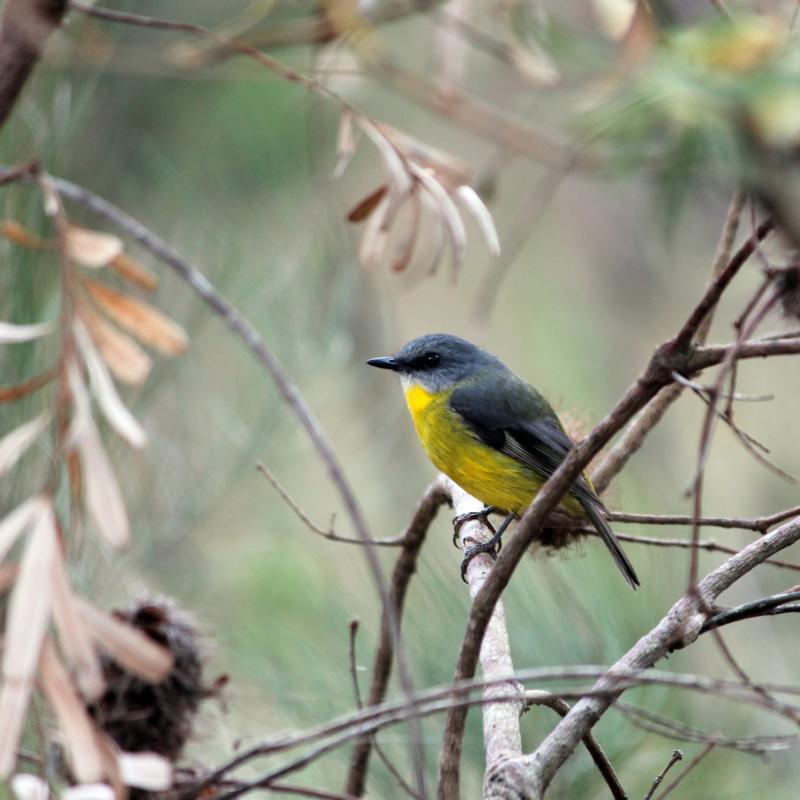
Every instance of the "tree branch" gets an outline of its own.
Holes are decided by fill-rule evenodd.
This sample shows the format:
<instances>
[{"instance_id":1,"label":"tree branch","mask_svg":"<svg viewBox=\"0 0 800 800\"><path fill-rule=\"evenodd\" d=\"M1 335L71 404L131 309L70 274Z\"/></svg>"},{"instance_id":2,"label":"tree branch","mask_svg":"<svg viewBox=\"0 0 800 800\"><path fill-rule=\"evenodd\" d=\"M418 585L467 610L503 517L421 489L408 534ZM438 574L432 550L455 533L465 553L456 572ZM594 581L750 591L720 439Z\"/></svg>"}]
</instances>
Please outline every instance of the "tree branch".
<instances>
[{"instance_id":1,"label":"tree branch","mask_svg":"<svg viewBox=\"0 0 800 800\"><path fill-rule=\"evenodd\" d=\"M0 127L4 123L12 111L21 92L40 57L48 38L59 27L67 7L67 0L6 0L0 22Z\"/></svg>"},{"instance_id":2,"label":"tree branch","mask_svg":"<svg viewBox=\"0 0 800 800\"><path fill-rule=\"evenodd\" d=\"M620 694L615 674L619 669L625 672L648 669L676 646L684 646L695 640L710 614L716 597L759 564L800 539L800 516L792 520L747 546L705 577L696 587L678 600L657 626L640 639L593 687L595 696L578 701L567 716L543 742L535 752L503 767L497 778L517 792L499 796L521 798L540 798L557 771L580 741Z\"/></svg>"},{"instance_id":3,"label":"tree branch","mask_svg":"<svg viewBox=\"0 0 800 800\"><path fill-rule=\"evenodd\" d=\"M389 601L398 626L401 622L408 585L416 570L417 560L429 528L440 507L451 499L448 485L440 475L426 490L402 539L402 548L394 567L389 594ZM378 706L384 701L394 658L394 643L386 613L382 620L380 639L373 664L372 679L367 700L367 707ZM373 741L371 737L364 737L355 744L346 783L346 793L360 797L364 793L369 762Z\"/></svg>"}]
</instances>

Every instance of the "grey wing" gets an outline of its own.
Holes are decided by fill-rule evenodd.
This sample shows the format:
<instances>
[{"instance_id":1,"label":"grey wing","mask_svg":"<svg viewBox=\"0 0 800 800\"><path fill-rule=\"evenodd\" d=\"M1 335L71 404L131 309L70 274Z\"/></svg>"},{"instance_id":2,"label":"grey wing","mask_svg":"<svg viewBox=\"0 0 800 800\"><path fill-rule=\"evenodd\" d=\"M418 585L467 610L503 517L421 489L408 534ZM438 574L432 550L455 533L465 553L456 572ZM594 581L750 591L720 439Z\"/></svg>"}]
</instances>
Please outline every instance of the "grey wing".
<instances>
[{"instance_id":1,"label":"grey wing","mask_svg":"<svg viewBox=\"0 0 800 800\"><path fill-rule=\"evenodd\" d=\"M490 382L467 384L457 389L450 398L450 405L464 420L476 437L486 444L508 455L546 479L562 464L574 444L562 428L552 408L533 388L510 375L498 381L494 379ZM570 491L577 499L602 505L583 477L579 477Z\"/></svg>"}]
</instances>

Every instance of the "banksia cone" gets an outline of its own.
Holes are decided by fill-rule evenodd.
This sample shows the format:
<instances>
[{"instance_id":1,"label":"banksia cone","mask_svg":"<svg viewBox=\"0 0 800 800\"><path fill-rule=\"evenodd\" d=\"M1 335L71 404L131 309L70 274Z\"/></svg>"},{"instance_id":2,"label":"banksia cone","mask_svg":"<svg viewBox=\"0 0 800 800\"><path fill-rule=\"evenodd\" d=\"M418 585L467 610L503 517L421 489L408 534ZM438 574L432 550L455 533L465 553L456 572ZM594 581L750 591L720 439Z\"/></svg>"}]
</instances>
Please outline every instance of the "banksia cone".
<instances>
[{"instance_id":1,"label":"banksia cone","mask_svg":"<svg viewBox=\"0 0 800 800\"><path fill-rule=\"evenodd\" d=\"M99 727L107 733L122 750L133 752L155 752L174 762L180 754L191 733L194 716L200 701L212 693L202 682L202 658L199 643L199 635L192 621L169 599L158 597L146 597L136 601L128 610L114 612L116 617L139 629L149 637L169 650L174 659L174 666L166 679L159 683L150 683L133 675L111 659L103 658L103 671L107 686L103 696L88 709Z\"/></svg>"}]
</instances>

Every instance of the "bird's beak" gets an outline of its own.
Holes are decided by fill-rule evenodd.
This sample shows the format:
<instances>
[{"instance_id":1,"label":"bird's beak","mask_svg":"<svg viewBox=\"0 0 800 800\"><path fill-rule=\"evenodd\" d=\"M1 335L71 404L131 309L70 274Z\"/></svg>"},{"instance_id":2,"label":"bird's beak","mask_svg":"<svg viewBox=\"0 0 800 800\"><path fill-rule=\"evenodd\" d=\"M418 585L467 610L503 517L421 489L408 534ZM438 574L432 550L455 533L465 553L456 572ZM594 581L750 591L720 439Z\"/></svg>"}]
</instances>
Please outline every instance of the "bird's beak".
<instances>
[{"instance_id":1,"label":"bird's beak","mask_svg":"<svg viewBox=\"0 0 800 800\"><path fill-rule=\"evenodd\" d=\"M398 371L400 368L400 362L394 357L379 357L370 359L366 363L369 365L375 367L394 371Z\"/></svg>"}]
</instances>

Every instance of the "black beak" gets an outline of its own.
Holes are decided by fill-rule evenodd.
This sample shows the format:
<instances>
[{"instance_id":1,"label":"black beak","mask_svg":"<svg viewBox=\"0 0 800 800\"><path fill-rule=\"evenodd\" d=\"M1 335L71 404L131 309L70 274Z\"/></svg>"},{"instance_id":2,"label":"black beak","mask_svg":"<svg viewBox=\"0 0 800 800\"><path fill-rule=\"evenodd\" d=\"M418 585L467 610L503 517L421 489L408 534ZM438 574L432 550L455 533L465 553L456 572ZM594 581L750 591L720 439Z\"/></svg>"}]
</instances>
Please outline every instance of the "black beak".
<instances>
[{"instance_id":1,"label":"black beak","mask_svg":"<svg viewBox=\"0 0 800 800\"><path fill-rule=\"evenodd\" d=\"M394 371L398 371L401 366L398 360L393 357L380 357L369 359L366 363L371 366L383 369L386 369Z\"/></svg>"}]
</instances>

